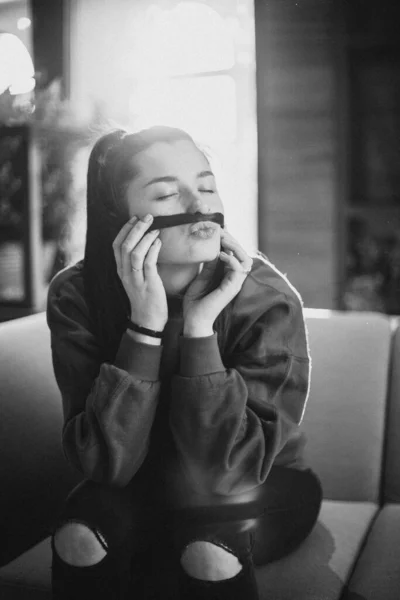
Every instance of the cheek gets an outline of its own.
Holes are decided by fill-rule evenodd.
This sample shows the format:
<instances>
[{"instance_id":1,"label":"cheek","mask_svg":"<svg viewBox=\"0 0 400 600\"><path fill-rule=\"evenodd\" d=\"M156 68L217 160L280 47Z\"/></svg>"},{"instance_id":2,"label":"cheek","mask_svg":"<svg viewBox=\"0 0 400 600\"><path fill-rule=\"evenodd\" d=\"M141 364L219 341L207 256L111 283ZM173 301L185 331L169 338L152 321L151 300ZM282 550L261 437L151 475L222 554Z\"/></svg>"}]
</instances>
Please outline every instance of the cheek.
<instances>
[{"instance_id":1,"label":"cheek","mask_svg":"<svg viewBox=\"0 0 400 600\"><path fill-rule=\"evenodd\" d=\"M165 246L173 246L178 244L182 239L182 232L177 228L171 227L173 228L169 228L161 229L159 236L161 240Z\"/></svg>"},{"instance_id":2,"label":"cheek","mask_svg":"<svg viewBox=\"0 0 400 600\"><path fill-rule=\"evenodd\" d=\"M184 244L185 240L185 236L180 232L178 228L166 228L160 230L159 236L162 242L160 253L160 257L178 253L182 253L182 248Z\"/></svg>"},{"instance_id":3,"label":"cheek","mask_svg":"<svg viewBox=\"0 0 400 600\"><path fill-rule=\"evenodd\" d=\"M214 212L222 212L220 213L224 214L224 208L223 203L218 193L212 196L213 200L211 202L210 200L210 205L213 206Z\"/></svg>"}]
</instances>

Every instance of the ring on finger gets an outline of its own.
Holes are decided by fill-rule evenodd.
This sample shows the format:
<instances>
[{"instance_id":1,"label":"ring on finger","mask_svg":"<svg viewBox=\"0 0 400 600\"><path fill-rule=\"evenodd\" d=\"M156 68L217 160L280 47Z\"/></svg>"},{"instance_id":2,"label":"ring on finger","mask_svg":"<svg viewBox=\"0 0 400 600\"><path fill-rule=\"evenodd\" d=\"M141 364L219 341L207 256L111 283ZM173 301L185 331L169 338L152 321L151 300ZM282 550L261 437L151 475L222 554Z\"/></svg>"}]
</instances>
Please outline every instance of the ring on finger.
<instances>
[{"instance_id":1,"label":"ring on finger","mask_svg":"<svg viewBox=\"0 0 400 600\"><path fill-rule=\"evenodd\" d=\"M236 271L236 272L248 275L251 271L251 268L250 268L246 270L245 269L239 270L231 268L228 267L227 270L229 270Z\"/></svg>"}]
</instances>

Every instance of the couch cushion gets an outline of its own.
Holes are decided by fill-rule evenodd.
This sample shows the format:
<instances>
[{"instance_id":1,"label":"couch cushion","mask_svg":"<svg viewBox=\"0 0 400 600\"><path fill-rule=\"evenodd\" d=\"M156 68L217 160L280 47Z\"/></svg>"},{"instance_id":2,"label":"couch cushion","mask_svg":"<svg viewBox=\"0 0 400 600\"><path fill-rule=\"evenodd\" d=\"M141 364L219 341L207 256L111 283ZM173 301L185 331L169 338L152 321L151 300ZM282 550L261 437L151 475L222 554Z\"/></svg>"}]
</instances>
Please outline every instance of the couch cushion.
<instances>
[{"instance_id":1,"label":"couch cushion","mask_svg":"<svg viewBox=\"0 0 400 600\"><path fill-rule=\"evenodd\" d=\"M295 551L287 557L264 567L257 567L256 573L260 591L260 600L293 600L293 590L296 590L296 600L316 598L323 600L338 600L344 583L347 579L377 508L373 503L349 503L324 501L318 522L305 542ZM50 539L48 538L0 570L0 597L4 600L20 600L28 597L23 595L28 588L37 595L28 596L40 600L49 598L51 575L51 556Z\"/></svg>"},{"instance_id":2,"label":"couch cushion","mask_svg":"<svg viewBox=\"0 0 400 600\"><path fill-rule=\"evenodd\" d=\"M392 332L390 319L382 315L367 313L343 313L332 311L307 309L305 313L308 328L312 364L311 391L302 426L307 435L306 460L315 470L321 479L325 498L338 500L377 501L379 497L387 389L387 384Z\"/></svg>"},{"instance_id":3,"label":"couch cushion","mask_svg":"<svg viewBox=\"0 0 400 600\"><path fill-rule=\"evenodd\" d=\"M260 600L293 600L294 596L298 600L338 600L341 596L344 584L348 579L367 532L378 509L374 503L323 501L319 519L310 535L298 549L283 559L257 569L257 579L260 591Z\"/></svg>"},{"instance_id":4,"label":"couch cushion","mask_svg":"<svg viewBox=\"0 0 400 600\"><path fill-rule=\"evenodd\" d=\"M59 505L73 485L79 478L66 463L61 447L62 409L61 396L55 381L51 359L50 336L44 312L0 324L0 429L1 449L0 478L2 490L0 497L0 533L2 541L0 552L0 565L4 564L46 536Z\"/></svg>"},{"instance_id":5,"label":"couch cushion","mask_svg":"<svg viewBox=\"0 0 400 600\"><path fill-rule=\"evenodd\" d=\"M392 364L389 392L388 412L387 421L387 438L383 493L383 502L393 503L394 502L400 502L400 328L396 328L393 341ZM396 319L394 323L399 324L400 319Z\"/></svg>"},{"instance_id":6,"label":"couch cushion","mask_svg":"<svg viewBox=\"0 0 400 600\"><path fill-rule=\"evenodd\" d=\"M400 561L399 557L400 539L400 505L385 505L378 515L369 534L364 548L357 562L355 570L349 582L348 591L342 600L351 600L355 599L366 600L398 600L400 596Z\"/></svg>"}]
</instances>

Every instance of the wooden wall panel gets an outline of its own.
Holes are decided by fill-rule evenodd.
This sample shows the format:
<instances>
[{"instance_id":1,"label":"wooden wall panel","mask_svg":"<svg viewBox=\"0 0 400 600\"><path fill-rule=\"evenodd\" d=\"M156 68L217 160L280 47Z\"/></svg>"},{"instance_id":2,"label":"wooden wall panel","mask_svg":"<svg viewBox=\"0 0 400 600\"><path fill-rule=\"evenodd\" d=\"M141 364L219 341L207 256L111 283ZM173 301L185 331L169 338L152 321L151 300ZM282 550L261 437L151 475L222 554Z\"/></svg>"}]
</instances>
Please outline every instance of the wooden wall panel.
<instances>
[{"instance_id":1,"label":"wooden wall panel","mask_svg":"<svg viewBox=\"0 0 400 600\"><path fill-rule=\"evenodd\" d=\"M331 2L310 0L275 0L256 3L256 32L258 111L259 189L259 231L260 247L288 277L301 293L306 306L313 307L334 308L336 303L336 233L337 175L336 89L334 15Z\"/></svg>"}]
</instances>

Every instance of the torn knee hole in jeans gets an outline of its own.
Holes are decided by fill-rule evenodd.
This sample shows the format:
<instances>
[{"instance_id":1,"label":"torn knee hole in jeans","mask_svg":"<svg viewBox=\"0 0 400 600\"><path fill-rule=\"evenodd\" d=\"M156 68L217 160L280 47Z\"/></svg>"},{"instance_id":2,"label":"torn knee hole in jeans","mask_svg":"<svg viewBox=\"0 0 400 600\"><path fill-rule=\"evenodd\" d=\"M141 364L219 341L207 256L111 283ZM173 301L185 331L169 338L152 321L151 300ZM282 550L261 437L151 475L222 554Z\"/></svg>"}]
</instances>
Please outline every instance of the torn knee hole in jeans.
<instances>
[{"instance_id":1,"label":"torn knee hole in jeans","mask_svg":"<svg viewBox=\"0 0 400 600\"><path fill-rule=\"evenodd\" d=\"M58 525L52 535L54 541L54 539L56 534L62 530L66 526L73 524L82 525L86 527L90 532L94 534L96 538L99 542L103 549L107 552L108 550L108 545L104 535L100 532L98 528L94 527L87 522L83 520L79 519L69 519L65 521Z\"/></svg>"},{"instance_id":2,"label":"torn knee hole in jeans","mask_svg":"<svg viewBox=\"0 0 400 600\"><path fill-rule=\"evenodd\" d=\"M228 552L237 558L238 558L237 554L225 543L217 538L213 538L203 537L201 538L194 538L187 542L184 548L184 551L188 549L191 545L197 542L204 543L208 543L215 546L219 547Z\"/></svg>"},{"instance_id":3,"label":"torn knee hole in jeans","mask_svg":"<svg viewBox=\"0 0 400 600\"><path fill-rule=\"evenodd\" d=\"M196 538L187 543L181 555L181 565L188 576L205 581L219 581L229 579L236 576L242 569L243 565L234 551L221 540L213 538L200 539Z\"/></svg>"}]
</instances>

